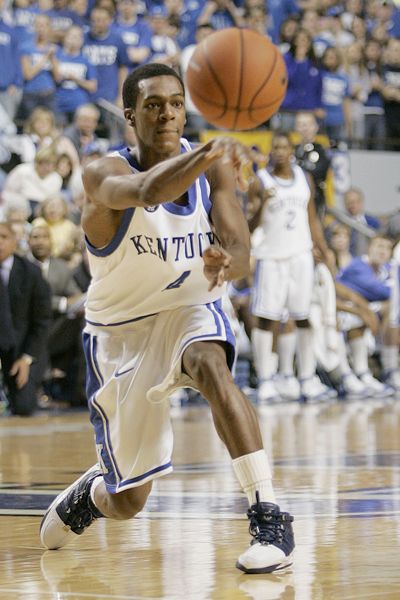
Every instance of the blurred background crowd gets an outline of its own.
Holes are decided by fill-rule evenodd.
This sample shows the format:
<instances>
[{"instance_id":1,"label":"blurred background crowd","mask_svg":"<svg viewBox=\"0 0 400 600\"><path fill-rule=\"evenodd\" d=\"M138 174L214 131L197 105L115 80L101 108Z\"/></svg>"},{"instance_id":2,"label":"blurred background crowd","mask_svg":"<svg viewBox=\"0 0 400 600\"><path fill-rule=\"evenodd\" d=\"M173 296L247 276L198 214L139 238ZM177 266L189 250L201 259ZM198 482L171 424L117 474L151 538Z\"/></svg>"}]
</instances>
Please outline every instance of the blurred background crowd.
<instances>
[{"instance_id":1,"label":"blurred background crowd","mask_svg":"<svg viewBox=\"0 0 400 600\"><path fill-rule=\"evenodd\" d=\"M29 415L39 408L85 406L84 369L80 342L85 294L90 281L80 220L83 198L82 167L105 153L135 144L134 133L124 122L121 105L121 84L128 73L138 65L159 61L179 71L183 78L196 44L216 30L233 26L253 28L279 45L288 69L288 91L279 112L259 129L267 135L277 130L292 133L295 144L293 160L312 175L316 188L316 210L336 260L337 274L330 279L316 264L315 291L315 331L326 333L325 340L315 334L316 373L323 386L313 399L381 394L392 395L400 391L398 322L399 318L398 279L400 212L385 214L378 204L372 215L365 212L364 190L350 185L341 199L343 210L327 212L326 189L332 167L333 152L347 148L386 152L400 151L400 4L390 0L40 0L0 0L0 293L1 303L0 353L3 377L1 408L8 413ZM253 323L251 304L253 280L230 285L230 305L240 341L236 376L240 386L262 402L273 398L257 396L258 374L251 343ZM300 399L302 390L296 385L296 327L286 318L275 341L274 399ZM194 141L201 140L201 131L212 129L197 111L188 94L185 136ZM375 381L361 386L352 378L367 371ZM197 401L193 394L184 393L175 402ZM10 377L17 354L25 360ZM355 319L343 318L343 301ZM337 296L343 286L352 291L350 295ZM248 197L240 197L245 211L249 209ZM360 278L357 260L367 266Z\"/></svg>"}]
</instances>

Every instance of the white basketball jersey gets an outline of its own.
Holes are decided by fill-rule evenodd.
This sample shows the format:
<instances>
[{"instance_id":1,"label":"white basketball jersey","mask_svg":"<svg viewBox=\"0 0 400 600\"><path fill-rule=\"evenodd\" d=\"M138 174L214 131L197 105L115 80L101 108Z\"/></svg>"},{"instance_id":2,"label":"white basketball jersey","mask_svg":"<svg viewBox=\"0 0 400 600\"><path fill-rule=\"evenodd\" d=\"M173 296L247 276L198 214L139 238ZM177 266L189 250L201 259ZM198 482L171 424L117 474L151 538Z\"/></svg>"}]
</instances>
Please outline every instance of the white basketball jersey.
<instances>
[{"instance_id":1,"label":"white basketball jersey","mask_svg":"<svg viewBox=\"0 0 400 600\"><path fill-rule=\"evenodd\" d=\"M126 209L119 228L112 241L104 248L96 249L87 242L90 270L92 277L88 292L86 306L86 318L89 323L100 325L115 325L131 321L180 306L209 303L221 298L225 290L225 285L208 291L209 283L204 275L202 254L210 245L218 243L210 223L211 202L209 198L209 184L202 174L188 190L188 203L184 207L170 202L147 208L138 207ZM119 153L122 158L127 160L135 173L140 169L127 149ZM182 152L190 151L191 147L187 140L181 139Z\"/></svg>"},{"instance_id":2,"label":"white basketball jersey","mask_svg":"<svg viewBox=\"0 0 400 600\"><path fill-rule=\"evenodd\" d=\"M299 166L293 165L293 179L284 179L274 176L265 169L261 169L257 173L265 189L272 191L273 195L266 201L261 214L260 226L261 232L259 241L253 251L257 259L286 259L297 255L303 252L311 250L313 245L311 235L308 216L308 205L310 198L310 188L304 172Z\"/></svg>"}]
</instances>

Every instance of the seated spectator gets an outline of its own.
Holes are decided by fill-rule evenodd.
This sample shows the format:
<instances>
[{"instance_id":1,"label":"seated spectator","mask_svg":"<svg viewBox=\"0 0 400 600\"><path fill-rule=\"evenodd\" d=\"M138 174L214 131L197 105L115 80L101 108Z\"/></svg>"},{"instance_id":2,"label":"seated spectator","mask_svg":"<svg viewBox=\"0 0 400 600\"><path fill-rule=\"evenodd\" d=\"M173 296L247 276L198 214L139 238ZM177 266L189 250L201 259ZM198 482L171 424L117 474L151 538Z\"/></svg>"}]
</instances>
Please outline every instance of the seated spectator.
<instances>
[{"instance_id":1,"label":"seated spectator","mask_svg":"<svg viewBox=\"0 0 400 600\"><path fill-rule=\"evenodd\" d=\"M356 221L377 231L381 226L379 219L365 212L364 199L364 195L361 189L353 187L344 194L344 206L348 215ZM365 237L354 229L352 229L351 236L350 251L353 256L358 256L365 251Z\"/></svg>"},{"instance_id":2,"label":"seated spectator","mask_svg":"<svg viewBox=\"0 0 400 600\"><path fill-rule=\"evenodd\" d=\"M350 251L351 229L345 225L336 222L330 229L329 238L329 245L334 253L335 257L337 271L340 273L343 269L347 267L354 258Z\"/></svg>"},{"instance_id":3,"label":"seated spectator","mask_svg":"<svg viewBox=\"0 0 400 600\"><path fill-rule=\"evenodd\" d=\"M326 133L330 140L336 143L351 138L352 132L352 122L350 88L349 79L342 70L342 61L341 56L337 48L332 47L325 50L322 57L322 104L325 114L323 121Z\"/></svg>"},{"instance_id":4,"label":"seated spectator","mask_svg":"<svg viewBox=\"0 0 400 600\"><path fill-rule=\"evenodd\" d=\"M383 370L383 376L389 386L393 389L400 390L400 374L398 366L399 344L398 338L399 326L399 302L398 293L394 294L393 290L398 290L399 277L398 268L394 268L390 262L392 255L392 240L378 235L370 242L367 255L355 258L339 275L337 279L339 283L354 291L365 299L369 305L379 316L381 320L381 334L383 341L383 345L381 349L381 359ZM354 350L355 372L367 385L370 378L368 366L368 354L364 342L358 342L358 346ZM363 378L366 372L368 377Z\"/></svg>"},{"instance_id":5,"label":"seated spectator","mask_svg":"<svg viewBox=\"0 0 400 600\"><path fill-rule=\"evenodd\" d=\"M23 200L29 202L31 207L31 216L36 216L36 209L45 199L51 195L56 195L60 193L62 186L62 179L56 171L57 154L51 146L42 148L37 152L33 163L23 163L15 167L7 176L2 193L2 197L5 202L18 196Z\"/></svg>"},{"instance_id":6,"label":"seated spectator","mask_svg":"<svg viewBox=\"0 0 400 600\"><path fill-rule=\"evenodd\" d=\"M4 220L8 222L12 227L16 237L17 243L16 253L21 256L25 256L28 251L28 242L31 225L28 220L30 216L31 210L29 202L17 196L13 199L9 199L4 208Z\"/></svg>"},{"instance_id":7,"label":"seated spectator","mask_svg":"<svg viewBox=\"0 0 400 600\"><path fill-rule=\"evenodd\" d=\"M77 109L74 115L73 123L64 129L64 135L71 140L80 156L82 159L82 153L85 148L94 143L100 142L100 138L97 136L96 131L98 127L100 118L100 111L96 105L89 103L81 106ZM103 141L105 150L109 143L103 138Z\"/></svg>"},{"instance_id":8,"label":"seated spectator","mask_svg":"<svg viewBox=\"0 0 400 600\"><path fill-rule=\"evenodd\" d=\"M322 222L325 215L326 205L326 182L331 166L331 159L327 149L315 140L318 132L318 121L312 113L308 112L300 112L296 114L295 126L295 130L300 136L300 141L295 147L295 155L297 163L306 171L310 174L315 185L315 202L318 214Z\"/></svg>"},{"instance_id":9,"label":"seated spectator","mask_svg":"<svg viewBox=\"0 0 400 600\"><path fill-rule=\"evenodd\" d=\"M32 227L43 225L48 227L51 240L52 256L63 259L73 265L77 264L80 258L79 244L80 232L79 228L68 217L68 205L62 196L55 196L48 198L41 204L38 217L33 220Z\"/></svg>"},{"instance_id":10,"label":"seated spectator","mask_svg":"<svg viewBox=\"0 0 400 600\"><path fill-rule=\"evenodd\" d=\"M284 55L288 76L288 86L286 95L282 103L280 113L280 128L287 132L293 131L294 127L296 113L300 111L309 111L314 113L318 117L322 117L322 82L321 73L314 54L311 37L309 33L303 29L299 29L294 38L290 50ZM274 121L279 120L274 117Z\"/></svg>"},{"instance_id":11,"label":"seated spectator","mask_svg":"<svg viewBox=\"0 0 400 600\"><path fill-rule=\"evenodd\" d=\"M70 184L73 174L74 170L74 166L70 157L68 154L64 153L64 154L59 155L57 159L56 170L62 178L62 185L61 192L63 197L69 206L72 202L72 192L70 188Z\"/></svg>"},{"instance_id":12,"label":"seated spectator","mask_svg":"<svg viewBox=\"0 0 400 600\"><path fill-rule=\"evenodd\" d=\"M56 121L54 112L44 107L36 107L25 123L23 135L19 137L19 141L21 149L20 153L22 162L29 162L34 160L35 155L38 150L45 147L52 146L59 155L65 153L69 155L75 167L79 165L79 157L71 141L64 135L60 133L56 126Z\"/></svg>"},{"instance_id":13,"label":"seated spectator","mask_svg":"<svg viewBox=\"0 0 400 600\"><path fill-rule=\"evenodd\" d=\"M18 117L25 120L37 106L43 106L53 111L55 108L55 96L56 82L59 76L58 69L58 62L56 58L56 52L57 48L51 41L52 30L49 16L45 14L40 14L36 17L34 27L35 35L33 40L29 40L21 44L20 51L21 68L23 77L23 91L21 103L18 112Z\"/></svg>"},{"instance_id":14,"label":"seated spectator","mask_svg":"<svg viewBox=\"0 0 400 600\"><path fill-rule=\"evenodd\" d=\"M60 123L71 122L77 108L89 102L91 95L97 90L97 74L95 68L82 53L84 35L81 27L74 25L66 31L62 47L58 51L56 55L59 64L56 94L56 112Z\"/></svg>"},{"instance_id":15,"label":"seated spectator","mask_svg":"<svg viewBox=\"0 0 400 600\"><path fill-rule=\"evenodd\" d=\"M51 306L49 286L44 279L39 268L24 257L19 256L16 252L17 240L11 225L6 222L1 222L0 228L0 352L1 368L11 414L26 416L32 415L37 407L38 388L41 380L41 361L44 356L51 317Z\"/></svg>"},{"instance_id":16,"label":"seated spectator","mask_svg":"<svg viewBox=\"0 0 400 600\"><path fill-rule=\"evenodd\" d=\"M33 224L29 239L29 244L32 260L39 265L45 278L48 282L51 290L51 299L53 318L49 332L48 347L48 359L46 380L43 387L49 396L57 400L62 400L75 403L74 397L77 392L77 364L75 360L79 353L80 340L83 323L83 305L84 297L74 279L72 271L64 260L55 257L52 250L51 233L48 225L39 224Z\"/></svg>"}]
</instances>

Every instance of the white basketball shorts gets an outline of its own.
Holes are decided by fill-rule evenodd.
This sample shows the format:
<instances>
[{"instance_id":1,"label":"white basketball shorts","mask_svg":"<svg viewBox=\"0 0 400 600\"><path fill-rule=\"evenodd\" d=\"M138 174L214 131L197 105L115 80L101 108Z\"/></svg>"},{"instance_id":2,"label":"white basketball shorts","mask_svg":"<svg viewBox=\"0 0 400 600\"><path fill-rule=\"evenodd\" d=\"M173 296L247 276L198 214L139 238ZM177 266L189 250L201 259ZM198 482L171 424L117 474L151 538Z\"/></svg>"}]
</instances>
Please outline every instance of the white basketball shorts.
<instances>
[{"instance_id":1,"label":"white basketball shorts","mask_svg":"<svg viewBox=\"0 0 400 600\"><path fill-rule=\"evenodd\" d=\"M257 262L253 292L252 307L253 314L259 317L279 321L283 317L285 307L290 317L296 320L301 320L309 318L314 279L314 260L311 252L305 252L297 256L282 260L262 259Z\"/></svg>"},{"instance_id":2,"label":"white basketball shorts","mask_svg":"<svg viewBox=\"0 0 400 600\"><path fill-rule=\"evenodd\" d=\"M206 340L219 340L227 342L227 362L231 369L233 363L235 342L228 318L221 308L221 300L207 305L188 306L166 311L118 326L94 326L87 324L83 333L83 343L87 366L86 388L91 420L95 431L96 447L107 490L113 494L139 485L172 471L173 436L170 419L168 397L178 387L194 387L194 383L182 370L182 353L192 342Z\"/></svg>"}]
</instances>

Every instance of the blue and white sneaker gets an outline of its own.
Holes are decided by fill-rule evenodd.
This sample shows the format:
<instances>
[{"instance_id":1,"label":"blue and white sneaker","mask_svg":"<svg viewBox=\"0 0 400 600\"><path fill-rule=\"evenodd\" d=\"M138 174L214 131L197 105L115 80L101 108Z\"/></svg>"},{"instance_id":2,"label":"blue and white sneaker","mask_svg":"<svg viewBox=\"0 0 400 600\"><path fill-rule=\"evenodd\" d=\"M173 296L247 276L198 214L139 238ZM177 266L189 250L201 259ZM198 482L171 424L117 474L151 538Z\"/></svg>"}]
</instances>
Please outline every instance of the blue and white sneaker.
<instances>
[{"instance_id":1,"label":"blue and white sneaker","mask_svg":"<svg viewBox=\"0 0 400 600\"><path fill-rule=\"evenodd\" d=\"M40 527L40 538L43 545L50 550L55 550L65 545L76 537L80 535L97 519L104 516L95 506L92 501L90 495L90 488L95 478L103 475L98 464L96 464L87 471L60 494L54 500L43 517Z\"/></svg>"},{"instance_id":2,"label":"blue and white sneaker","mask_svg":"<svg viewBox=\"0 0 400 600\"><path fill-rule=\"evenodd\" d=\"M301 392L301 400L305 402L311 402L328 401L337 398L337 393L334 389L329 387L322 383L318 376L315 375L310 377L300 380Z\"/></svg>"},{"instance_id":3,"label":"blue and white sneaker","mask_svg":"<svg viewBox=\"0 0 400 600\"><path fill-rule=\"evenodd\" d=\"M394 395L395 391L391 386L386 383L384 383L373 377L372 372L368 371L357 375L358 377L366 387L368 396L373 397L377 397L384 398L389 397Z\"/></svg>"},{"instance_id":4,"label":"blue and white sneaker","mask_svg":"<svg viewBox=\"0 0 400 600\"><path fill-rule=\"evenodd\" d=\"M260 502L258 492L256 492L256 503L251 506L247 513L250 522L249 531L253 538L250 546L238 559L235 567L248 574L255 574L270 573L284 569L292 564L292 555L295 545L292 526L293 516L286 512L281 512L278 505L271 503Z\"/></svg>"}]
</instances>

